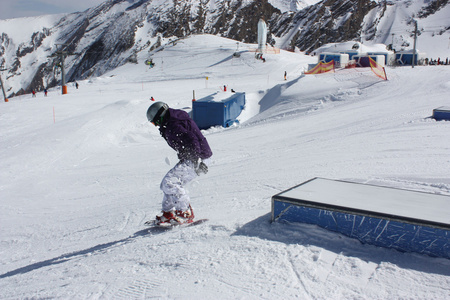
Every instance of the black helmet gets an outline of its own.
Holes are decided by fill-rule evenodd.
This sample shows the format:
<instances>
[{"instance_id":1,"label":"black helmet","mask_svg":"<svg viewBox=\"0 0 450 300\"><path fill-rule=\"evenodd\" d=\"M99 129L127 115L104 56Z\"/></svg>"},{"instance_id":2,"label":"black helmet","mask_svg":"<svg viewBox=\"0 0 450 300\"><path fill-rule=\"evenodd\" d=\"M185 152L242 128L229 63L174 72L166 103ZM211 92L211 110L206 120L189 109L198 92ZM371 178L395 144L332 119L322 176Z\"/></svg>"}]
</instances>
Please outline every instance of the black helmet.
<instances>
[{"instance_id":1,"label":"black helmet","mask_svg":"<svg viewBox=\"0 0 450 300\"><path fill-rule=\"evenodd\" d=\"M147 119L155 125L161 125L161 122L167 112L169 108L169 107L166 103L162 102L155 102L155 103L151 105L147 111Z\"/></svg>"}]
</instances>

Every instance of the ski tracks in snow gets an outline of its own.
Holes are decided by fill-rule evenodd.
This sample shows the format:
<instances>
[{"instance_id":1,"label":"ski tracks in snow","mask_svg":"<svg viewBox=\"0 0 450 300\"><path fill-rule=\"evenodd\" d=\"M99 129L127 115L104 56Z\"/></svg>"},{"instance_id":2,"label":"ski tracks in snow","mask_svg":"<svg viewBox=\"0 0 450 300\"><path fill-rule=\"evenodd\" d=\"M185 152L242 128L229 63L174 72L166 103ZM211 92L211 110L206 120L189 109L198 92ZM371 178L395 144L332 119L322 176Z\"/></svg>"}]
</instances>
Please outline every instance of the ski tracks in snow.
<instances>
[{"instance_id":1,"label":"ski tracks in snow","mask_svg":"<svg viewBox=\"0 0 450 300\"><path fill-rule=\"evenodd\" d=\"M326 295L331 295L336 299L357 297L362 294L361 291L368 288L378 266L377 264L370 262L366 262L340 254L313 246L309 245L289 245L285 247L287 264L294 278L297 282L296 286L298 294L296 296L305 299L317 299L322 297L324 289L327 291ZM340 286L347 286L345 294L339 294L339 290L336 282ZM353 280L346 280L350 277Z\"/></svg>"},{"instance_id":2,"label":"ski tracks in snow","mask_svg":"<svg viewBox=\"0 0 450 300\"><path fill-rule=\"evenodd\" d=\"M148 299L155 298L155 299L163 297L163 295L158 295L156 291L159 287L164 285L166 283L162 280L153 278L145 278L141 279L135 280L130 284L119 285L119 289L112 288L112 289L107 291L104 295L101 295L106 299Z\"/></svg>"},{"instance_id":3,"label":"ski tracks in snow","mask_svg":"<svg viewBox=\"0 0 450 300\"><path fill-rule=\"evenodd\" d=\"M291 271L294 273L299 285L302 289L306 295L301 295L304 296L301 298L305 299L303 297L307 296L307 299L312 299L315 297L312 297L303 279L302 280L302 275L298 270L295 265L295 262L292 255L289 251L290 250L286 249L287 253L288 261L291 268Z\"/></svg>"}]
</instances>

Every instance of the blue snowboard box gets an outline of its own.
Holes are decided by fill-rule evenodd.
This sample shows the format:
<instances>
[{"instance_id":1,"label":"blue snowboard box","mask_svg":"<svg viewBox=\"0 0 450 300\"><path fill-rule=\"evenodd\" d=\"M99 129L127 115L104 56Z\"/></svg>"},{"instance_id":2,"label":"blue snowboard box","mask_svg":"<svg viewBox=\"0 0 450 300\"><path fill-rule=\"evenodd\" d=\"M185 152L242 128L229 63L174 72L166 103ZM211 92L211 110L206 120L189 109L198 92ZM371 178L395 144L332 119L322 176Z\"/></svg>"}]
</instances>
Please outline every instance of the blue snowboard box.
<instances>
[{"instance_id":1,"label":"blue snowboard box","mask_svg":"<svg viewBox=\"0 0 450 300\"><path fill-rule=\"evenodd\" d=\"M323 228L357 239L361 242L381 247L391 248L404 252L413 252L450 259L450 200L449 196L357 183L319 178L314 178L272 197L272 221L285 222L297 222L317 225Z\"/></svg>"},{"instance_id":2,"label":"blue snowboard box","mask_svg":"<svg viewBox=\"0 0 450 300\"><path fill-rule=\"evenodd\" d=\"M245 106L245 93L236 93L218 92L193 102L193 119L200 129L207 129L213 126L219 126L228 127L238 122L237 118L241 113Z\"/></svg>"},{"instance_id":3,"label":"blue snowboard box","mask_svg":"<svg viewBox=\"0 0 450 300\"><path fill-rule=\"evenodd\" d=\"M450 122L450 107L440 107L433 110L433 117L434 119L439 121L442 120L449 120Z\"/></svg>"}]
</instances>

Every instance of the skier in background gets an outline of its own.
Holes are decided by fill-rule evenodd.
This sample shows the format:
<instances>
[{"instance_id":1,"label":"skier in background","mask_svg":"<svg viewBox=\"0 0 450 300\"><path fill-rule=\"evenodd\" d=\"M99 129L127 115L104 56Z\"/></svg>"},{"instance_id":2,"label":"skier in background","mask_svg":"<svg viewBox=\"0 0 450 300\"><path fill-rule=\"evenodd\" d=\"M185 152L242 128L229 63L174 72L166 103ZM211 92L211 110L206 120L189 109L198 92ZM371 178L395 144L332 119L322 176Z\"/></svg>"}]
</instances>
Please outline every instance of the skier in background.
<instances>
[{"instance_id":1,"label":"skier in background","mask_svg":"<svg viewBox=\"0 0 450 300\"><path fill-rule=\"evenodd\" d=\"M161 183L160 187L164 194L162 205L162 215L156 217L156 224L167 223L174 225L193 222L194 215L185 186L202 173L206 174L208 171L209 158L213 155L206 138L203 136L198 127L185 111L171 108L164 102L155 102L149 108L147 112L147 119L152 123L159 128L161 136L167 141L168 145L176 151L180 161L166 174Z\"/></svg>"}]
</instances>

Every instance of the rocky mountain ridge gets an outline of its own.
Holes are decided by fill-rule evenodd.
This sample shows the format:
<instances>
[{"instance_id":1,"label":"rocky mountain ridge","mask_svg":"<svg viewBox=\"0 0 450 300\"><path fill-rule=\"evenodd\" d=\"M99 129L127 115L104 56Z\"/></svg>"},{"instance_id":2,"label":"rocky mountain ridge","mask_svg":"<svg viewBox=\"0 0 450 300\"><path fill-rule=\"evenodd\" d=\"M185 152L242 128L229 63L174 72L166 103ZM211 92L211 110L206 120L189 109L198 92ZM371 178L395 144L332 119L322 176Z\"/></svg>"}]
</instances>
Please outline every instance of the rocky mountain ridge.
<instances>
[{"instance_id":1,"label":"rocky mountain ridge","mask_svg":"<svg viewBox=\"0 0 450 300\"><path fill-rule=\"evenodd\" d=\"M60 58L55 54L63 48L65 53L66 80L70 82L100 75L128 62L134 62L136 54L142 51L150 52L173 40L196 34L213 34L247 43L257 43L257 23L262 17L268 24L268 44L283 49L310 52L325 44L355 40L387 43L390 32L384 32L379 25L386 22L386 11L401 5L406 6L411 5L408 0L401 1L349 0L324 0L308 6L298 11L283 11L276 7L277 0L173 0L169 1L155 0L109 0L98 6L79 13L65 15L50 27L43 27L33 32L28 40L17 40L9 36L9 32L2 32L0 39L0 68L7 68L4 74L9 84L8 97L54 86L60 83L61 77ZM411 22L412 18L427 18L446 7L449 0L439 0L431 1L423 0L422 6L410 16L404 16L404 23ZM437 34L449 33L449 26L442 25ZM409 39L407 31L402 44Z\"/></svg>"}]
</instances>

